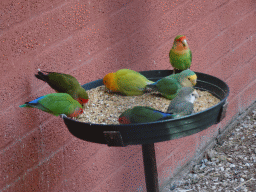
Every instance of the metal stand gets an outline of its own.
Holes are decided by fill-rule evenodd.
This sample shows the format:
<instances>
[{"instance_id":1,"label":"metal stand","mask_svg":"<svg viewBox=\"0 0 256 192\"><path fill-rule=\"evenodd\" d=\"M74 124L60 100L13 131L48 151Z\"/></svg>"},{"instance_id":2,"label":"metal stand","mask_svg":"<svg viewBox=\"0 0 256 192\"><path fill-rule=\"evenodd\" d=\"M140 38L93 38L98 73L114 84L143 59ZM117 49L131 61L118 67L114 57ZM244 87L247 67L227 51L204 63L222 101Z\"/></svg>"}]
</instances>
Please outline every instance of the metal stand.
<instances>
[{"instance_id":1,"label":"metal stand","mask_svg":"<svg viewBox=\"0 0 256 192\"><path fill-rule=\"evenodd\" d=\"M147 192L159 192L158 177L156 162L155 152L154 143L150 144L143 144L142 147L143 158L144 166L145 178L146 182Z\"/></svg>"}]
</instances>

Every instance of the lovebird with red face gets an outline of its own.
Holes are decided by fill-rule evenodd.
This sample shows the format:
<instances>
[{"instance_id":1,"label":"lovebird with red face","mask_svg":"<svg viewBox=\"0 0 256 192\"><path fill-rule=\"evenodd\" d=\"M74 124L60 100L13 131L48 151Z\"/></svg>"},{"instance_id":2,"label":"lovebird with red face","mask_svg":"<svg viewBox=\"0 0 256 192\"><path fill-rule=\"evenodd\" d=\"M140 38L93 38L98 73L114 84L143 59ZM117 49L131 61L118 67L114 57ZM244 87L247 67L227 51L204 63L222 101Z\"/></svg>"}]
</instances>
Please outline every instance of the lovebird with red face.
<instances>
[{"instance_id":1,"label":"lovebird with red face","mask_svg":"<svg viewBox=\"0 0 256 192\"><path fill-rule=\"evenodd\" d=\"M87 92L83 89L79 83L76 78L68 74L54 72L38 71L38 74L35 74L36 77L41 80L44 81L49 84L49 86L59 93L68 93L72 98L76 100L82 105L88 102L88 96Z\"/></svg>"},{"instance_id":2,"label":"lovebird with red face","mask_svg":"<svg viewBox=\"0 0 256 192\"><path fill-rule=\"evenodd\" d=\"M174 40L172 49L170 50L169 55L171 65L174 67L174 72L175 74L175 70L180 70L182 71L190 68L192 60L192 53L188 45L187 41L186 36L182 35L178 35Z\"/></svg>"},{"instance_id":3,"label":"lovebird with red face","mask_svg":"<svg viewBox=\"0 0 256 192\"><path fill-rule=\"evenodd\" d=\"M84 112L83 111L81 104L77 101L72 98L69 94L65 93L51 93L53 94L48 94L40 97L32 101L31 101L19 106L19 107L24 108L22 107L32 108L36 108L56 116L63 114L64 114L69 117L76 117Z\"/></svg>"}]
</instances>

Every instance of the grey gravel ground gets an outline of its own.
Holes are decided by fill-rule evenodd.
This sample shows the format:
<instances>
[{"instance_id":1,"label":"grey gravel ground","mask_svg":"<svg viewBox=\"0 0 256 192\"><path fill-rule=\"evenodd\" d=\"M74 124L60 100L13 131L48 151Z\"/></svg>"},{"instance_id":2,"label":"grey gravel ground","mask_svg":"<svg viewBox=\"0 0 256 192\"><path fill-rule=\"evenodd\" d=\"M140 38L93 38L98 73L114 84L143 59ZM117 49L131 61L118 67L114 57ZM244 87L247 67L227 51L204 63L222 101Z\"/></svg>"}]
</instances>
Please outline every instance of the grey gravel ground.
<instances>
[{"instance_id":1,"label":"grey gravel ground","mask_svg":"<svg viewBox=\"0 0 256 192\"><path fill-rule=\"evenodd\" d=\"M217 145L212 149L207 151L204 159L198 164L194 166L191 172L182 179L173 183L166 188L165 191L174 192L200 192L223 191L227 192L231 191L256 192L256 107L251 112L242 119L226 137L223 141L222 145Z\"/></svg>"}]
</instances>

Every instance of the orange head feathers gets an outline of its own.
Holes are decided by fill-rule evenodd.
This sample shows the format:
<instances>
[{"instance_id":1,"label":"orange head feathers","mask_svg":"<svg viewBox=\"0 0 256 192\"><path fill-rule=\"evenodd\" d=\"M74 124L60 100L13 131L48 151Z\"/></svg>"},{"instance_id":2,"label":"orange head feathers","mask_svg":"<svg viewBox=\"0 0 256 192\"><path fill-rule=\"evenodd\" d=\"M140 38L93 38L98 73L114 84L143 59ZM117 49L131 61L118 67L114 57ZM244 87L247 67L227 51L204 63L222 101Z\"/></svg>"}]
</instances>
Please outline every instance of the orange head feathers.
<instances>
[{"instance_id":1,"label":"orange head feathers","mask_svg":"<svg viewBox=\"0 0 256 192\"><path fill-rule=\"evenodd\" d=\"M115 73L109 73L103 78L103 82L106 87L110 90L114 92L118 92L118 89L114 79L115 77Z\"/></svg>"},{"instance_id":2,"label":"orange head feathers","mask_svg":"<svg viewBox=\"0 0 256 192\"><path fill-rule=\"evenodd\" d=\"M179 35L175 38L174 42L173 46L175 47L173 48L177 50L180 51L184 50L189 49L186 37L187 36Z\"/></svg>"}]
</instances>

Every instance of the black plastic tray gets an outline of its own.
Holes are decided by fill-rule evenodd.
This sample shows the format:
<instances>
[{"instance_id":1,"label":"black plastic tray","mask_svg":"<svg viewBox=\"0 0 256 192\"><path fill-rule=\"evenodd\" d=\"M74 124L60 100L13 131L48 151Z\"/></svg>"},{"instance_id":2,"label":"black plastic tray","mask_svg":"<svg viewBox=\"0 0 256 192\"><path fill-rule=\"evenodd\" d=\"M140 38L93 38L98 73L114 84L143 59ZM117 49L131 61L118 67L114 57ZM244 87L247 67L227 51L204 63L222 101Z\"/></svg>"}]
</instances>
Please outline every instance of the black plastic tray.
<instances>
[{"instance_id":1,"label":"black plastic tray","mask_svg":"<svg viewBox=\"0 0 256 192\"><path fill-rule=\"evenodd\" d=\"M218 104L203 111L177 119L172 119L146 123L123 125L115 125L93 124L80 122L66 117L63 117L65 123L71 133L75 136L83 140L103 144L107 144L110 146L122 146L138 144L147 144L170 140L188 136L201 131L220 121L225 115L227 103L226 101L229 94L229 89L226 83L216 77L201 73L196 72L198 79L196 89L207 90L222 101ZM161 78L172 74L172 70L156 70L152 71L147 71L139 72L149 79L155 81ZM82 85L87 90L103 85L102 79Z\"/></svg>"}]
</instances>

